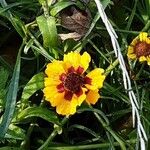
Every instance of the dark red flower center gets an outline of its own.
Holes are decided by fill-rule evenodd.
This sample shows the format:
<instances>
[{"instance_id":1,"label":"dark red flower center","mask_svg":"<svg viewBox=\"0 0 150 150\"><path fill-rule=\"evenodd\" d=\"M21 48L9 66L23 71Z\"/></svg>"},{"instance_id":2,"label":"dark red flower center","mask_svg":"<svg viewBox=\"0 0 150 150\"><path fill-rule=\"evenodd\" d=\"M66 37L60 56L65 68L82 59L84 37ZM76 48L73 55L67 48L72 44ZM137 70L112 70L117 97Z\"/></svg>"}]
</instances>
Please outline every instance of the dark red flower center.
<instances>
[{"instance_id":1,"label":"dark red flower center","mask_svg":"<svg viewBox=\"0 0 150 150\"><path fill-rule=\"evenodd\" d=\"M74 93L78 92L80 89L80 88L84 83L84 78L78 74L76 73L69 73L64 81L64 87L68 90L73 92Z\"/></svg>"},{"instance_id":2,"label":"dark red flower center","mask_svg":"<svg viewBox=\"0 0 150 150\"><path fill-rule=\"evenodd\" d=\"M142 56L146 56L150 55L150 44L148 44L145 42L141 42L139 41L135 46L135 47L134 51L136 55L138 58Z\"/></svg>"},{"instance_id":3,"label":"dark red flower center","mask_svg":"<svg viewBox=\"0 0 150 150\"><path fill-rule=\"evenodd\" d=\"M78 97L82 95L83 94L82 87L85 87L85 84L91 84L92 79L91 79L88 77L83 77L82 72L83 74L84 69L83 68L79 66L75 71L74 67L70 67L68 70L67 74L63 73L60 76L60 81L62 81L58 86L57 84L57 89L59 93L65 92L64 94L64 98L67 100L71 100L73 96L74 93L77 97Z\"/></svg>"}]
</instances>

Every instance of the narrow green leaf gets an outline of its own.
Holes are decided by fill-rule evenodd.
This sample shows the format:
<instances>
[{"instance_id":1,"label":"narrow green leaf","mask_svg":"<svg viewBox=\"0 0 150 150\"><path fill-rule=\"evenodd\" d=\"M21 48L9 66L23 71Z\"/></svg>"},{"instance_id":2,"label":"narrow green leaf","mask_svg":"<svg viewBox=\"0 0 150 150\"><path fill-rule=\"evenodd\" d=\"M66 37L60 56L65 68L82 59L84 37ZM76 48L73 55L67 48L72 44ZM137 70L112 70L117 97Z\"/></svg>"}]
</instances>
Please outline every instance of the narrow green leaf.
<instances>
[{"instance_id":1,"label":"narrow green leaf","mask_svg":"<svg viewBox=\"0 0 150 150\"><path fill-rule=\"evenodd\" d=\"M20 140L24 140L25 136L25 131L17 126L16 126L12 124L10 124L9 128L5 136L5 138L10 139L10 138L13 139Z\"/></svg>"},{"instance_id":2,"label":"narrow green leaf","mask_svg":"<svg viewBox=\"0 0 150 150\"><path fill-rule=\"evenodd\" d=\"M26 41L26 44L24 48L24 53L27 54L29 49L33 46L34 40L32 37L27 43ZM37 38L41 35L40 31L37 31L35 34L35 35ZM40 51L42 51L41 49Z\"/></svg>"},{"instance_id":3,"label":"narrow green leaf","mask_svg":"<svg viewBox=\"0 0 150 150\"><path fill-rule=\"evenodd\" d=\"M15 2L13 3L8 5L2 9L0 9L0 14L5 12L12 8L13 7L14 7L25 4L30 4L30 2Z\"/></svg>"},{"instance_id":4,"label":"narrow green leaf","mask_svg":"<svg viewBox=\"0 0 150 150\"><path fill-rule=\"evenodd\" d=\"M58 40L57 31L56 25L55 18L50 16L51 17L45 18L44 16L40 16L36 18L37 22L38 25L40 30L43 37L43 43L44 47L48 48L55 47L56 47L58 43L57 44Z\"/></svg>"},{"instance_id":5,"label":"narrow green leaf","mask_svg":"<svg viewBox=\"0 0 150 150\"><path fill-rule=\"evenodd\" d=\"M40 72L42 73L39 73L33 76L31 79L24 88L22 95L22 99L27 99L38 90L44 88L44 73Z\"/></svg>"},{"instance_id":6,"label":"narrow green leaf","mask_svg":"<svg viewBox=\"0 0 150 150\"><path fill-rule=\"evenodd\" d=\"M67 7L71 5L75 5L75 3L70 1L61 1L57 3L53 6L53 7L50 12L51 15L54 16L62 10Z\"/></svg>"},{"instance_id":7,"label":"narrow green leaf","mask_svg":"<svg viewBox=\"0 0 150 150\"><path fill-rule=\"evenodd\" d=\"M21 97L22 101L22 108L24 108L27 102L31 95L33 95L37 90L45 88L44 87L44 73L40 72L42 73L39 73L33 76L29 82L28 82L24 88L22 95L22 99Z\"/></svg>"},{"instance_id":8,"label":"narrow green leaf","mask_svg":"<svg viewBox=\"0 0 150 150\"><path fill-rule=\"evenodd\" d=\"M35 37L29 30L28 33L30 36L32 40L33 38L33 40L36 45L37 46L31 45L32 50L33 49L42 55L46 58L51 61L55 59L45 50L47 49L44 49L36 38L38 37Z\"/></svg>"},{"instance_id":9,"label":"narrow green leaf","mask_svg":"<svg viewBox=\"0 0 150 150\"><path fill-rule=\"evenodd\" d=\"M25 25L23 21L16 17L11 16L11 18L9 18L10 21L20 36L23 38L25 37L25 31L26 33Z\"/></svg>"},{"instance_id":10,"label":"narrow green leaf","mask_svg":"<svg viewBox=\"0 0 150 150\"><path fill-rule=\"evenodd\" d=\"M111 0L102 0L101 2L103 6L104 10L110 3L111 5Z\"/></svg>"},{"instance_id":11,"label":"narrow green leaf","mask_svg":"<svg viewBox=\"0 0 150 150\"><path fill-rule=\"evenodd\" d=\"M21 150L20 147L13 147L8 146L4 147L1 147L0 150Z\"/></svg>"},{"instance_id":12,"label":"narrow green leaf","mask_svg":"<svg viewBox=\"0 0 150 150\"><path fill-rule=\"evenodd\" d=\"M18 17L13 15L9 9L6 13L2 13L2 16L8 17L7 18L12 24L20 36L23 38L25 37L26 30L24 22ZM0 3L2 5L3 9L0 8L0 11L2 11L7 7L9 7L9 4L8 6L5 0L1 0Z\"/></svg>"},{"instance_id":13,"label":"narrow green leaf","mask_svg":"<svg viewBox=\"0 0 150 150\"><path fill-rule=\"evenodd\" d=\"M56 114L53 112L45 108L39 107L29 107L25 109L18 115L18 120L21 121L25 119L28 119L32 117L39 117L51 123L55 124L60 125L59 120Z\"/></svg>"},{"instance_id":14,"label":"narrow green leaf","mask_svg":"<svg viewBox=\"0 0 150 150\"><path fill-rule=\"evenodd\" d=\"M6 84L8 79L9 73L6 69L0 66L0 78L1 76L0 81L0 90L5 88Z\"/></svg>"},{"instance_id":15,"label":"narrow green leaf","mask_svg":"<svg viewBox=\"0 0 150 150\"><path fill-rule=\"evenodd\" d=\"M86 39L91 32L95 26L97 22L100 18L100 16L99 12L97 12L93 20L89 29L85 35L83 39L83 41ZM100 3L102 3L104 9L109 5L111 1L109 0L104 0Z\"/></svg>"},{"instance_id":16,"label":"narrow green leaf","mask_svg":"<svg viewBox=\"0 0 150 150\"><path fill-rule=\"evenodd\" d=\"M3 107L5 103L5 99L4 101L6 94L6 90L7 92L6 88L7 82L9 76L9 72L4 68L0 66L0 78L1 76L0 81L0 106L2 106Z\"/></svg>"},{"instance_id":17,"label":"narrow green leaf","mask_svg":"<svg viewBox=\"0 0 150 150\"><path fill-rule=\"evenodd\" d=\"M24 53L27 54L29 49L30 49L33 44L33 39L30 39L27 43L25 47L24 48Z\"/></svg>"},{"instance_id":18,"label":"narrow green leaf","mask_svg":"<svg viewBox=\"0 0 150 150\"><path fill-rule=\"evenodd\" d=\"M57 42L58 38L57 40L58 36L57 38L57 31L55 19L54 17L49 17L48 19L47 17L47 22L48 30L50 34L48 35L50 35L48 40L50 41L50 46L54 47L57 46L58 42L57 44L58 40Z\"/></svg>"},{"instance_id":19,"label":"narrow green leaf","mask_svg":"<svg viewBox=\"0 0 150 150\"><path fill-rule=\"evenodd\" d=\"M21 58L20 54L21 56L21 51L24 45L24 44L23 42L19 50L19 52L17 58L16 64L14 70L12 78L9 86L7 95L6 100L5 111L3 116L2 121L0 125L0 134L1 132L0 137L2 137L3 138L8 129L10 123L13 117L13 115L15 108L16 101L18 88L19 79L20 71Z\"/></svg>"},{"instance_id":20,"label":"narrow green leaf","mask_svg":"<svg viewBox=\"0 0 150 150\"><path fill-rule=\"evenodd\" d=\"M0 16L7 17L8 15L8 13L2 10L4 10L1 6L0 8Z\"/></svg>"}]
</instances>

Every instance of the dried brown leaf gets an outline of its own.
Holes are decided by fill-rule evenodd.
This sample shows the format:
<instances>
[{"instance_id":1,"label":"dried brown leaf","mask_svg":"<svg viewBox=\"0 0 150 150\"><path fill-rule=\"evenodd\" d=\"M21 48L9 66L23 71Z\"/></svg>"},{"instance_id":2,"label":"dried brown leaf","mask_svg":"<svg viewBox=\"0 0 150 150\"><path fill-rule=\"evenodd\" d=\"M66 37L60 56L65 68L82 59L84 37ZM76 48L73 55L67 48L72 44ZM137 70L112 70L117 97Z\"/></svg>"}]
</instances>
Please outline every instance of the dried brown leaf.
<instances>
[{"instance_id":1,"label":"dried brown leaf","mask_svg":"<svg viewBox=\"0 0 150 150\"><path fill-rule=\"evenodd\" d=\"M89 11L87 10L84 11L74 6L70 6L72 7L69 7L64 10L60 13L61 19L61 23L63 27L71 31L73 31L77 33L73 33L73 36L78 37L80 34L80 38L79 39L83 36L84 36L90 25L91 20L91 16ZM66 36L70 36L70 33L69 35ZM72 35L72 32L71 34Z\"/></svg>"},{"instance_id":2,"label":"dried brown leaf","mask_svg":"<svg viewBox=\"0 0 150 150\"><path fill-rule=\"evenodd\" d=\"M82 36L76 32L71 32L73 33L62 34L58 34L62 41L66 40L67 39L75 39L73 40L78 41Z\"/></svg>"}]
</instances>

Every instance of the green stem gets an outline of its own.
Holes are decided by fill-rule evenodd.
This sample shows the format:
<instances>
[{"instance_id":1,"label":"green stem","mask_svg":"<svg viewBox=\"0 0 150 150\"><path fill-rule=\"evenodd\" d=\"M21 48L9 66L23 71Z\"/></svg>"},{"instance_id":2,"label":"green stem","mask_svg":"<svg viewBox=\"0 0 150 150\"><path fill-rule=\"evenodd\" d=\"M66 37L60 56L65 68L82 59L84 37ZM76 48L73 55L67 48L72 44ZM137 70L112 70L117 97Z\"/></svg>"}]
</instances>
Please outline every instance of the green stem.
<instances>
[{"instance_id":1,"label":"green stem","mask_svg":"<svg viewBox=\"0 0 150 150\"><path fill-rule=\"evenodd\" d=\"M39 148L37 149L40 150L47 149L47 148L49 144L55 137L58 133L58 128L59 128L61 127L56 127L56 129L55 127L53 131L43 145ZM62 127L68 120L68 117L64 117L62 121L61 122Z\"/></svg>"},{"instance_id":2,"label":"green stem","mask_svg":"<svg viewBox=\"0 0 150 150\"><path fill-rule=\"evenodd\" d=\"M134 34L138 35L140 32L138 31L131 31L120 29L113 29L117 32L125 33L129 34L127 33ZM101 30L108 30L106 28L102 27L96 27L96 29Z\"/></svg>"},{"instance_id":3,"label":"green stem","mask_svg":"<svg viewBox=\"0 0 150 150\"><path fill-rule=\"evenodd\" d=\"M50 16L49 11L48 1L46 0L45 1L42 6L42 9L43 7L45 17L48 18Z\"/></svg>"},{"instance_id":4,"label":"green stem","mask_svg":"<svg viewBox=\"0 0 150 150\"><path fill-rule=\"evenodd\" d=\"M116 59L113 63L108 66L105 72L106 77L119 63L118 59Z\"/></svg>"},{"instance_id":5,"label":"green stem","mask_svg":"<svg viewBox=\"0 0 150 150\"><path fill-rule=\"evenodd\" d=\"M21 144L20 148L21 150L25 150L29 149L30 143L31 142L30 139L31 141L30 137L33 130L36 124L37 120L37 118L33 118L32 123L30 123L30 125L27 131L27 133L24 140ZM44 105L43 101L41 101L40 106L41 107L45 106ZM22 110L23 110L23 109L22 108Z\"/></svg>"},{"instance_id":6,"label":"green stem","mask_svg":"<svg viewBox=\"0 0 150 150\"><path fill-rule=\"evenodd\" d=\"M150 27L150 20L148 20L148 21L142 30L143 31L147 31Z\"/></svg>"},{"instance_id":7,"label":"green stem","mask_svg":"<svg viewBox=\"0 0 150 150\"><path fill-rule=\"evenodd\" d=\"M123 140L118 136L120 135L116 135L118 134L114 132L103 120L102 118L101 120L101 118L98 114L94 112L94 114L99 121L106 130L110 133L111 133L111 134L116 140L120 145L120 146L122 150L126 150L125 144Z\"/></svg>"},{"instance_id":8,"label":"green stem","mask_svg":"<svg viewBox=\"0 0 150 150\"><path fill-rule=\"evenodd\" d=\"M143 71L145 64L143 63L139 71L136 75L135 80L138 80L139 78L139 77Z\"/></svg>"},{"instance_id":9,"label":"green stem","mask_svg":"<svg viewBox=\"0 0 150 150\"><path fill-rule=\"evenodd\" d=\"M49 60L51 61L55 59L54 58L48 54L48 53L42 46L39 42L33 35L28 29L28 34L34 42L38 48L37 48L34 46L31 47L35 47L35 51L36 50Z\"/></svg>"},{"instance_id":10,"label":"green stem","mask_svg":"<svg viewBox=\"0 0 150 150\"><path fill-rule=\"evenodd\" d=\"M110 147L112 145L109 143L103 143L101 144L96 144L82 145L68 146L61 146L53 147L55 146L51 147L48 147L47 150L68 150L66 149L71 150L80 150L84 149L83 150L88 149L92 150L90 149L97 149ZM130 139L132 140L127 140L126 143L133 144L137 143L136 142L136 139ZM114 142L113 145L115 146L119 146L119 143L118 142Z\"/></svg>"},{"instance_id":11,"label":"green stem","mask_svg":"<svg viewBox=\"0 0 150 150\"><path fill-rule=\"evenodd\" d=\"M20 149L27 150L25 149L29 149L30 141L30 136L33 130L34 126L35 125L31 123L28 129L26 136L24 140L21 144Z\"/></svg>"},{"instance_id":12,"label":"green stem","mask_svg":"<svg viewBox=\"0 0 150 150\"><path fill-rule=\"evenodd\" d=\"M130 16L126 27L126 30L129 30L131 26L133 19L135 15L137 4L138 0L135 0L135 2Z\"/></svg>"},{"instance_id":13,"label":"green stem","mask_svg":"<svg viewBox=\"0 0 150 150\"><path fill-rule=\"evenodd\" d=\"M88 41L95 49L109 64L110 62L107 58L99 49L91 40L88 40Z\"/></svg>"}]
</instances>

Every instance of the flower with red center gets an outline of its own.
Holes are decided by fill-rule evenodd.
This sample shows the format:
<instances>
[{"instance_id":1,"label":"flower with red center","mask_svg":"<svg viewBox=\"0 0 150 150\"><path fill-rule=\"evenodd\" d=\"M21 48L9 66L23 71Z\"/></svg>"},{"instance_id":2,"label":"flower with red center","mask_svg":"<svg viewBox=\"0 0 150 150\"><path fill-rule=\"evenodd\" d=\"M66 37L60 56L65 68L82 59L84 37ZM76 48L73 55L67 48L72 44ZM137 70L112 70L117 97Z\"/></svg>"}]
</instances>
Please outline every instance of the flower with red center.
<instances>
[{"instance_id":1,"label":"flower with red center","mask_svg":"<svg viewBox=\"0 0 150 150\"><path fill-rule=\"evenodd\" d=\"M134 39L133 40L128 48L128 52L127 54L128 58L133 59L139 59L140 62L147 61L147 64L150 65L150 37L147 36L149 35L145 32L142 32L138 35L140 36L138 36Z\"/></svg>"},{"instance_id":2,"label":"flower with red center","mask_svg":"<svg viewBox=\"0 0 150 150\"><path fill-rule=\"evenodd\" d=\"M91 60L90 55L86 52L84 52L82 56L77 52L71 52L65 55L63 61L54 60L53 62L48 64L46 69L45 72L47 76L46 78L45 76L45 87L43 91L45 96L45 99L50 102L51 106L56 107L56 111L58 114L65 115L71 115L75 113L76 111L77 106L81 105L83 101L85 101L89 104L95 104L99 98L100 96L98 92L98 88L102 88L105 77L104 72L104 70L100 68L97 68L87 74L85 72L87 69Z\"/></svg>"}]
</instances>

